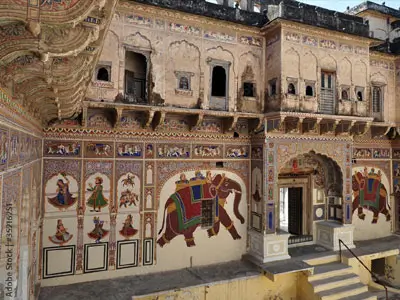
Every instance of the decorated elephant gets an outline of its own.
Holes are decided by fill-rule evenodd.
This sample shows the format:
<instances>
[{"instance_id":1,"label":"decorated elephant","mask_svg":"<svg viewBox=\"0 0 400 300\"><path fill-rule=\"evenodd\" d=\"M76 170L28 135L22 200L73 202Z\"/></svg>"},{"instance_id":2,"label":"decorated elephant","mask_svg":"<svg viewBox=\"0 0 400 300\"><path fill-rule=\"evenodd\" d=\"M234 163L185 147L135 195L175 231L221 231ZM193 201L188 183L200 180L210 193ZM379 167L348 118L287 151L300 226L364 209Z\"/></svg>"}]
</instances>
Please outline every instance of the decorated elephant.
<instances>
[{"instance_id":1,"label":"decorated elephant","mask_svg":"<svg viewBox=\"0 0 400 300\"><path fill-rule=\"evenodd\" d=\"M231 193L235 193L234 202L234 214L242 225L245 221L239 210L239 205L242 197L241 190L241 186L235 181L225 176L225 174L218 174L212 178L209 170L205 178L198 170L196 176L190 180L186 180L185 174L181 174L181 180L176 182L176 192L170 196L165 205L164 212L162 227L159 232L161 234L165 225L165 230L161 237L156 242L162 247L178 235L184 235L187 246L190 247L195 246L193 234L198 226L206 227L209 237L218 235L220 228L220 223L226 227L234 240L241 238L236 229L233 222L224 207L227 198ZM166 216L165 211L168 211Z\"/></svg>"},{"instance_id":2,"label":"decorated elephant","mask_svg":"<svg viewBox=\"0 0 400 300\"><path fill-rule=\"evenodd\" d=\"M391 221L390 207L387 201L388 197L386 188L381 181L381 174L379 170L378 173L375 173L373 167L368 174L366 167L363 172L365 173L357 172L352 176L352 186L354 198L353 205L353 213L358 208L358 217L363 220L365 219L365 215L363 211L363 208L370 210L374 214L373 218L372 223L377 223L380 212L386 216L386 221Z\"/></svg>"}]
</instances>

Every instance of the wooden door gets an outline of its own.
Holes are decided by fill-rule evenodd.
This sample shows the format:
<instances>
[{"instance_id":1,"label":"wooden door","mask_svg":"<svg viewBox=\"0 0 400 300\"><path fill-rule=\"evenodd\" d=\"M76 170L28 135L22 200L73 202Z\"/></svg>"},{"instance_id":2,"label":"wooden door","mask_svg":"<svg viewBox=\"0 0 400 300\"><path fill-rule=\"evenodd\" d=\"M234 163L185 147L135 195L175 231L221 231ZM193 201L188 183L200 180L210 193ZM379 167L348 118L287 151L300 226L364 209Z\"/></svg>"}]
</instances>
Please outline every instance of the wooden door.
<instances>
[{"instance_id":1,"label":"wooden door","mask_svg":"<svg viewBox=\"0 0 400 300\"><path fill-rule=\"evenodd\" d=\"M288 228L289 233L297 235L302 235L303 207L303 203L302 198L303 188L299 187L294 188L288 188L288 213L289 217Z\"/></svg>"}]
</instances>

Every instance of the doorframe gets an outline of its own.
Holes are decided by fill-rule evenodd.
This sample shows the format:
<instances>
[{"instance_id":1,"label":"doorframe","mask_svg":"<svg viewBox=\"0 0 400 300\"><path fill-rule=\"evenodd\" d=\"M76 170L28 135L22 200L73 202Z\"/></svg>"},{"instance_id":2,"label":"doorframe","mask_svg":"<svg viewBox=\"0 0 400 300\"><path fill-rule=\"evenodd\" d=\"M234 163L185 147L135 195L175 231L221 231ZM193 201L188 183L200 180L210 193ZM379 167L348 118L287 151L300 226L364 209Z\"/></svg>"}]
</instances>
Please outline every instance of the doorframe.
<instances>
[{"instance_id":1,"label":"doorframe","mask_svg":"<svg viewBox=\"0 0 400 300\"><path fill-rule=\"evenodd\" d=\"M279 178L277 186L278 186L279 196L278 205L276 205L276 210L275 215L277 216L276 220L277 220L276 228L280 228L280 216L279 212L281 199L280 198L280 188L295 188L301 187L303 191L302 194L302 203L303 207L302 220L302 235L313 235L313 221L311 217L312 200L311 187L311 181L309 176L305 177L291 178ZM311 199L311 201L307 201L307 199Z\"/></svg>"}]
</instances>

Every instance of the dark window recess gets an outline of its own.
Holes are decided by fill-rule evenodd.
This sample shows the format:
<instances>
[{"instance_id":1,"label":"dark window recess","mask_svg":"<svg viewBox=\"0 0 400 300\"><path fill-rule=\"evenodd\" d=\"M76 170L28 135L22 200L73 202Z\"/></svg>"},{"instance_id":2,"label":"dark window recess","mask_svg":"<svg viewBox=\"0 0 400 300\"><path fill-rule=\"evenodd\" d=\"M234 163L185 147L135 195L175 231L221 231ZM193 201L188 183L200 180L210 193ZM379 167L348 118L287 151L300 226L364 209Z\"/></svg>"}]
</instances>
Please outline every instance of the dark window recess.
<instances>
[{"instance_id":1,"label":"dark window recess","mask_svg":"<svg viewBox=\"0 0 400 300\"><path fill-rule=\"evenodd\" d=\"M107 69L103 67L99 69L97 75L97 80L102 81L110 81L109 77L109 73Z\"/></svg>"},{"instance_id":2,"label":"dark window recess","mask_svg":"<svg viewBox=\"0 0 400 300\"><path fill-rule=\"evenodd\" d=\"M322 73L321 76L321 87L324 88L325 88L325 73Z\"/></svg>"},{"instance_id":3,"label":"dark window recess","mask_svg":"<svg viewBox=\"0 0 400 300\"><path fill-rule=\"evenodd\" d=\"M276 95L276 83L274 82L275 83L271 83L270 87L271 91L271 96Z\"/></svg>"},{"instance_id":4,"label":"dark window recess","mask_svg":"<svg viewBox=\"0 0 400 300\"><path fill-rule=\"evenodd\" d=\"M358 91L357 94L357 100L359 101L363 101L363 96L361 91Z\"/></svg>"},{"instance_id":5,"label":"dark window recess","mask_svg":"<svg viewBox=\"0 0 400 300\"><path fill-rule=\"evenodd\" d=\"M346 90L342 90L341 97L343 100L349 100L348 92Z\"/></svg>"},{"instance_id":6,"label":"dark window recess","mask_svg":"<svg viewBox=\"0 0 400 300\"><path fill-rule=\"evenodd\" d=\"M247 97L254 97L254 85L253 83L245 82L243 85L244 92L244 96Z\"/></svg>"},{"instance_id":7,"label":"dark window recess","mask_svg":"<svg viewBox=\"0 0 400 300\"><path fill-rule=\"evenodd\" d=\"M212 94L210 95L217 97L225 97L226 95L226 73L224 68L220 66L216 66L213 68L212 77Z\"/></svg>"},{"instance_id":8,"label":"dark window recess","mask_svg":"<svg viewBox=\"0 0 400 300\"><path fill-rule=\"evenodd\" d=\"M288 93L291 94L296 94L296 93L295 89L294 84L290 83L288 86Z\"/></svg>"},{"instance_id":9,"label":"dark window recess","mask_svg":"<svg viewBox=\"0 0 400 300\"><path fill-rule=\"evenodd\" d=\"M328 88L331 89L332 87L332 75L328 75Z\"/></svg>"},{"instance_id":10,"label":"dark window recess","mask_svg":"<svg viewBox=\"0 0 400 300\"><path fill-rule=\"evenodd\" d=\"M125 90L126 94L129 99L131 98L134 100L131 102L146 102L145 95L146 84L146 80L145 79L135 78L133 72L126 70L125 73Z\"/></svg>"},{"instance_id":11,"label":"dark window recess","mask_svg":"<svg viewBox=\"0 0 400 300\"><path fill-rule=\"evenodd\" d=\"M201 203L202 203L201 208L202 217L201 218L201 227L204 228L208 228L213 226L214 222L214 213L213 215L214 203L215 199L210 199L212 200L202 200Z\"/></svg>"},{"instance_id":12,"label":"dark window recess","mask_svg":"<svg viewBox=\"0 0 400 300\"><path fill-rule=\"evenodd\" d=\"M189 87L189 82L188 78L184 77L181 77L179 83L179 89L187 90L191 89Z\"/></svg>"},{"instance_id":13,"label":"dark window recess","mask_svg":"<svg viewBox=\"0 0 400 300\"><path fill-rule=\"evenodd\" d=\"M306 86L306 96L314 96L313 89L311 86Z\"/></svg>"},{"instance_id":14,"label":"dark window recess","mask_svg":"<svg viewBox=\"0 0 400 300\"><path fill-rule=\"evenodd\" d=\"M224 163L222 162L216 162L216 167L219 168L223 168L224 167Z\"/></svg>"},{"instance_id":15,"label":"dark window recess","mask_svg":"<svg viewBox=\"0 0 400 300\"><path fill-rule=\"evenodd\" d=\"M375 87L373 88L372 99L372 108L374 113L380 113L382 109L381 107L382 105L381 96L382 98L381 88L377 87Z\"/></svg>"},{"instance_id":16,"label":"dark window recess","mask_svg":"<svg viewBox=\"0 0 400 300\"><path fill-rule=\"evenodd\" d=\"M239 138L239 133L238 132L234 132L233 137L235 138Z\"/></svg>"}]
</instances>

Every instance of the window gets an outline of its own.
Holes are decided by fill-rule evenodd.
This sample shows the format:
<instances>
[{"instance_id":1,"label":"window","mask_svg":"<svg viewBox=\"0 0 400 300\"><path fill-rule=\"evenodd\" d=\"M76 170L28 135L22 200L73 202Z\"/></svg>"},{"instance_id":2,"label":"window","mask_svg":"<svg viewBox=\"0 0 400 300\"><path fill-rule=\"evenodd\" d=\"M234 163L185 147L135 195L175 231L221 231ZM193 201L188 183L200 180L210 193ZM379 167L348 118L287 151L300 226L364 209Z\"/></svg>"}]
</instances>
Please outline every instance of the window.
<instances>
[{"instance_id":1,"label":"window","mask_svg":"<svg viewBox=\"0 0 400 300\"><path fill-rule=\"evenodd\" d=\"M349 100L349 94L347 89L343 89L341 93L341 99L344 100Z\"/></svg>"},{"instance_id":2,"label":"window","mask_svg":"<svg viewBox=\"0 0 400 300\"><path fill-rule=\"evenodd\" d=\"M202 215L201 220L201 227L204 228L209 228L213 226L214 222L214 218L213 209L215 204L214 203L215 199L210 199L212 200L202 200L201 203L201 211Z\"/></svg>"},{"instance_id":3,"label":"window","mask_svg":"<svg viewBox=\"0 0 400 300\"><path fill-rule=\"evenodd\" d=\"M288 88L288 94L292 94L294 95L296 94L295 87L293 83L289 83Z\"/></svg>"},{"instance_id":4,"label":"window","mask_svg":"<svg viewBox=\"0 0 400 300\"><path fill-rule=\"evenodd\" d=\"M382 111L382 88L380 87L373 87L372 100L372 105L373 113L381 113Z\"/></svg>"},{"instance_id":5,"label":"window","mask_svg":"<svg viewBox=\"0 0 400 300\"><path fill-rule=\"evenodd\" d=\"M244 94L242 94L246 97L254 97L254 84L249 82L244 82L243 84Z\"/></svg>"},{"instance_id":6,"label":"window","mask_svg":"<svg viewBox=\"0 0 400 300\"><path fill-rule=\"evenodd\" d=\"M110 81L109 74L108 70L104 67L100 67L102 68L98 69L97 76L97 80L102 81L108 81L106 82Z\"/></svg>"},{"instance_id":7,"label":"window","mask_svg":"<svg viewBox=\"0 0 400 300\"><path fill-rule=\"evenodd\" d=\"M363 101L364 99L364 88L362 87L355 87L355 93L357 101Z\"/></svg>"},{"instance_id":8,"label":"window","mask_svg":"<svg viewBox=\"0 0 400 300\"><path fill-rule=\"evenodd\" d=\"M140 53L135 52L131 51L126 51L125 56L125 100L131 103L147 103L147 61L146 56Z\"/></svg>"},{"instance_id":9,"label":"window","mask_svg":"<svg viewBox=\"0 0 400 300\"><path fill-rule=\"evenodd\" d=\"M322 71L321 74L321 94L320 107L319 109L321 113L330 114L334 114L335 112L336 107L335 98L335 87L334 89L335 83L335 76L334 78L335 73Z\"/></svg>"},{"instance_id":10,"label":"window","mask_svg":"<svg viewBox=\"0 0 400 300\"><path fill-rule=\"evenodd\" d=\"M314 96L313 87L309 85L307 86L306 87L306 96Z\"/></svg>"},{"instance_id":11,"label":"window","mask_svg":"<svg viewBox=\"0 0 400 300\"><path fill-rule=\"evenodd\" d=\"M187 90L191 89L189 87L189 81L187 77L181 77L179 81L179 89Z\"/></svg>"},{"instance_id":12,"label":"window","mask_svg":"<svg viewBox=\"0 0 400 300\"><path fill-rule=\"evenodd\" d=\"M211 96L218 97L225 97L226 95L226 72L224 68L220 66L215 66L213 67L212 76L212 92Z\"/></svg>"},{"instance_id":13,"label":"window","mask_svg":"<svg viewBox=\"0 0 400 300\"><path fill-rule=\"evenodd\" d=\"M270 92L270 96L273 96L277 94L277 92L276 79L273 79L269 81Z\"/></svg>"}]
</instances>

